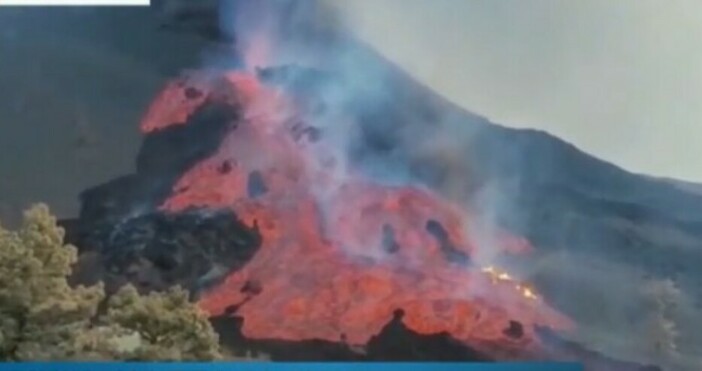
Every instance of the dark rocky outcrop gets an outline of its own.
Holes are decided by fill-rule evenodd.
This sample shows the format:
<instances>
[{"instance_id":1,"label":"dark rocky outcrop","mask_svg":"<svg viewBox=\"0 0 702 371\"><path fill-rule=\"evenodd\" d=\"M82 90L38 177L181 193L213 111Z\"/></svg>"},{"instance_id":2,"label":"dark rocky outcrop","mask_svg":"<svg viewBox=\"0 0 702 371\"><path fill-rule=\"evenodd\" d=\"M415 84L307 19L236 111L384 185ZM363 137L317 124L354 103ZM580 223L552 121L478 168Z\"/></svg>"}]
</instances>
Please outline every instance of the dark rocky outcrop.
<instances>
[{"instance_id":1,"label":"dark rocky outcrop","mask_svg":"<svg viewBox=\"0 0 702 371\"><path fill-rule=\"evenodd\" d=\"M176 285L189 289L193 295L216 283L227 274L238 269L254 256L261 243L260 235L239 222L230 211L195 209L180 213L167 214L156 212L136 216L116 223L106 222L97 223L75 242L82 250L81 258L75 269L74 281L84 283L104 281L109 293L128 282L134 284L140 291L163 290Z\"/></svg>"},{"instance_id":2,"label":"dark rocky outcrop","mask_svg":"<svg viewBox=\"0 0 702 371\"><path fill-rule=\"evenodd\" d=\"M109 291L129 281L143 291L163 289L178 284L196 293L242 265L252 257L262 242L258 233L241 223L232 212L223 210L195 209L173 214L162 213L158 208L171 193L178 178L190 167L214 153L227 130L235 129L238 108L209 99L188 117L186 122L149 133L145 138L136 160L136 172L84 191L81 195L81 209L78 219L60 221L66 230L66 241L80 247L81 255L74 278L75 282L88 283L103 279Z\"/></svg>"},{"instance_id":3,"label":"dark rocky outcrop","mask_svg":"<svg viewBox=\"0 0 702 371\"><path fill-rule=\"evenodd\" d=\"M79 217L82 227L90 229L92 223L109 221L115 223L130 217L154 210L170 194L177 179L190 167L214 153L236 116L236 109L224 104L212 102L204 105L191 115L186 124L170 126L146 136L136 161L136 173L124 176L84 191L81 195L81 208Z\"/></svg>"},{"instance_id":4,"label":"dark rocky outcrop","mask_svg":"<svg viewBox=\"0 0 702 371\"><path fill-rule=\"evenodd\" d=\"M402 322L402 311L398 310L392 320L375 336L363 347L356 347L345 343L343 338L338 342L332 342L320 340L290 341L271 339L251 340L242 336L240 331L242 323L242 319L238 317L220 316L213 319L213 324L216 329L221 329L221 340L228 348L237 349L243 354L247 352L267 354L272 360L289 361L441 361L457 361L488 362L493 360L490 356L483 354L464 345L447 334L422 335L408 329Z\"/></svg>"}]
</instances>

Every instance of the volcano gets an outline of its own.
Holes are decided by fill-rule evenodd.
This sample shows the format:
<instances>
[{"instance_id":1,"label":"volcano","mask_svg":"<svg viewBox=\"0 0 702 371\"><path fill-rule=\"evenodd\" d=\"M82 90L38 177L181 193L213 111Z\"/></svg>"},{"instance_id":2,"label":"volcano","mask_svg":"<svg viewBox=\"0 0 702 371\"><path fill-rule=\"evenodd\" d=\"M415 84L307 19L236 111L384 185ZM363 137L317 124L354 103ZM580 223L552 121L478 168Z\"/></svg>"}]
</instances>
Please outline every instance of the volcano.
<instances>
[{"instance_id":1,"label":"volcano","mask_svg":"<svg viewBox=\"0 0 702 371\"><path fill-rule=\"evenodd\" d=\"M358 46L359 60L369 64L357 67L374 73L349 76L336 70L286 63L256 67L239 55L231 68L203 68L178 75L157 95L138 126L145 138L136 161L136 172L84 191L79 219L65 222L69 241L80 247L82 257L75 276L78 281L104 280L113 289L129 280L143 290L159 290L177 283L185 286L212 316L224 342L267 352L275 359L391 360L566 360L583 362L589 370L644 370L645 366L610 359L562 337L579 328L567 295L560 295L557 283L531 281L508 267L528 265L545 251L574 248L585 254L607 254L609 259L631 261L655 275L666 276L691 267L700 251L673 251L662 265L652 238L635 238L612 219L656 226L698 237L702 198L661 181L632 174L584 154L572 146L542 132L507 129L451 104L372 52ZM510 208L486 208L486 195L496 194ZM490 228L484 227L487 212L492 212ZM383 86L383 96L376 95L376 85Z\"/></svg>"},{"instance_id":2,"label":"volcano","mask_svg":"<svg viewBox=\"0 0 702 371\"><path fill-rule=\"evenodd\" d=\"M536 328L567 329L572 323L545 303L532 288L493 267L480 267L473 262L474 246L467 234L468 218L461 210L427 187L386 185L360 173L339 174L335 150L325 147L325 131L305 123L316 113L303 110L315 104L294 101L315 98L292 94L283 79L266 85L264 77L280 71L264 70L254 74L236 71L223 74L187 76L168 85L148 111L140 127L147 137L135 176L107 185L123 189L123 184L136 184L136 196L151 204L147 208L172 220L176 215L198 214L198 210L230 211L230 223L221 228L221 236L200 241L196 232L188 233L199 246L222 245L204 254L212 257L212 265L200 269L198 280L217 267L223 271L224 280L200 293L200 304L214 315L235 314L243 319L242 335L256 339L341 341L352 346L363 346L401 311L406 328L420 334L447 333L479 352L502 358L531 357L538 352ZM155 226L146 227L151 233L134 236L137 226L145 225L139 203L129 199L108 200L102 187L86 193L82 220L102 220L131 236L121 243L114 229L90 226L79 244L99 252L108 263L128 272L138 255L167 271L193 263L200 259L179 257L177 243L156 248L142 241L166 235ZM528 254L529 244L506 235L500 243L506 254ZM227 230L243 230L239 239L225 238ZM105 205L127 207L122 213L109 210ZM225 261L226 251L234 251L235 261ZM163 179L162 185L154 185L153 176ZM151 224L164 225L168 221L156 220ZM143 194L148 183L154 189ZM169 143L167 148L151 143ZM189 225L181 220L170 224ZM181 157L187 164L176 164Z\"/></svg>"},{"instance_id":3,"label":"volcano","mask_svg":"<svg viewBox=\"0 0 702 371\"><path fill-rule=\"evenodd\" d=\"M398 352L387 347L400 341L387 333L426 341L424 359L514 360L551 358L555 342L544 342L544 335L572 329L574 322L554 308L531 286L497 267L480 265L470 227L474 217L426 184L397 185L378 180L361 168L340 173L336 149L325 146L325 130L309 124L322 117L313 91L296 90L300 77L320 79L316 72L288 67L256 71L202 71L181 76L166 86L145 115L140 127L146 138L137 160L137 172L84 192L81 217L68 226L70 240L82 248L82 264L78 268L79 281L102 279L112 288L130 280L143 290L161 289L177 283L188 287L216 319L225 340L232 331L236 344L253 344L284 359L315 358L303 346L295 353L295 345L313 341L313 348L333 348L331 359L363 359L348 348L380 358L413 359L413 346ZM504 230L494 244L501 254L519 259L535 250L527 241ZM87 279L83 271L98 266L105 269Z\"/></svg>"}]
</instances>

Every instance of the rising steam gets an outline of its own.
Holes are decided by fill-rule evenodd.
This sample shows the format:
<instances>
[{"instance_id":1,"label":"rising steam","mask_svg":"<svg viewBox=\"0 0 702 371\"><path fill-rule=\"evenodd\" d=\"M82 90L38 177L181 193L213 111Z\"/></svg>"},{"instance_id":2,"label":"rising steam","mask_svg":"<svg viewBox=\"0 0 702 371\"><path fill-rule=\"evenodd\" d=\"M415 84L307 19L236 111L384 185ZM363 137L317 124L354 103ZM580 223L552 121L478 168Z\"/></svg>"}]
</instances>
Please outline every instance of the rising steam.
<instances>
[{"instance_id":1,"label":"rising steam","mask_svg":"<svg viewBox=\"0 0 702 371\"><path fill-rule=\"evenodd\" d=\"M428 107L412 107L417 101L406 92L414 87L397 86L398 72L389 69L382 58L353 36L350 23L329 2L319 1L272 0L258 1L229 0L222 2L221 19L223 28L232 32L236 48L245 68L251 71L267 67L296 66L327 72L335 80L331 83L322 83L316 86L315 96L322 97L325 113L312 118L312 125L323 130L331 154L338 165L335 170L338 181L344 180L351 163L382 183L396 185L424 185L423 175L410 165L416 162L426 162L433 172L441 171L440 188L443 194L459 204L467 202L470 169L466 169L465 141L473 129L450 116L440 112L440 108L431 106L435 102L421 102ZM478 198L482 212L471 231L472 238L483 248L476 257L487 265L492 264L495 253L491 247L495 243L494 216L497 207L504 207L500 193L493 187L485 187ZM388 107L406 105L406 112L401 118L380 119L374 127L366 128L358 120L389 112ZM391 150L379 151L372 147L376 141L386 141ZM292 70L285 78L290 81L304 78L296 75L305 70ZM331 185L320 190L324 194L337 187ZM392 119L404 121L401 125L391 124Z\"/></svg>"},{"instance_id":2,"label":"rising steam","mask_svg":"<svg viewBox=\"0 0 702 371\"><path fill-rule=\"evenodd\" d=\"M476 247L472 257L493 282L510 284L526 298L540 298L532 288L513 276L515 271L537 277L550 275L549 271L539 271L539 267L524 267L500 260L501 250L497 246L505 243L504 235L497 226L498 215L509 215L513 206L510 196L519 191L520 178L515 174L508 184L481 184L477 190L468 167L466 145L477 125L465 123L467 115L463 111L460 120L445 112L446 102L425 96L418 98L412 95L414 87L398 84L398 72L389 68L381 58L353 37L348 23L328 2L283 0L257 1L223 1L221 22L234 36L236 49L246 70L257 73L272 67L296 66L305 68L288 70L284 77L288 86L295 81L306 81L302 89L310 89L306 67L332 77L313 87L317 105L325 107L323 113L307 117L308 123L322 132L326 143L325 148L313 147L307 150L318 170L330 162L335 164L326 183L312 187L324 219L334 214L333 200L338 198L349 179L354 179L358 170L376 183L388 186L408 186L422 189L429 185L460 207L469 216L463 230ZM623 311L613 314L623 306L616 305L611 318L620 318ZM528 246L528 242L517 238L518 245ZM571 275L589 275L576 269ZM421 169L415 168L414 163L428 164ZM553 257L544 255L543 261L552 261ZM597 289L608 284L597 281ZM511 144L505 143L505 151L509 151ZM372 256L382 260L383 254Z\"/></svg>"}]
</instances>

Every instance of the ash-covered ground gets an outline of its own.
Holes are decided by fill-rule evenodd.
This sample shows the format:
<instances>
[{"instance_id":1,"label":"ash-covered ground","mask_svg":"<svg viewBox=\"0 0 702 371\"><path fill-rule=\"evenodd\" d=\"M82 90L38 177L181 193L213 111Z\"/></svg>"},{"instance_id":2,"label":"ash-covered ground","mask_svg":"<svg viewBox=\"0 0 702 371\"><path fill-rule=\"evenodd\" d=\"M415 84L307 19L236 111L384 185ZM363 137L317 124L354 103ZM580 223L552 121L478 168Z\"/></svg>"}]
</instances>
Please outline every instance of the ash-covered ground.
<instances>
[{"instance_id":1,"label":"ash-covered ground","mask_svg":"<svg viewBox=\"0 0 702 371\"><path fill-rule=\"evenodd\" d=\"M166 79L181 70L198 65L205 43L201 38L184 33L168 32L159 27L159 17L145 8L96 9L58 8L3 8L0 12L0 144L2 151L0 163L0 214L5 225L18 222L21 210L37 200L45 200L60 217L76 216L78 209L78 195L81 190L131 170L141 139L135 124Z\"/></svg>"}]
</instances>

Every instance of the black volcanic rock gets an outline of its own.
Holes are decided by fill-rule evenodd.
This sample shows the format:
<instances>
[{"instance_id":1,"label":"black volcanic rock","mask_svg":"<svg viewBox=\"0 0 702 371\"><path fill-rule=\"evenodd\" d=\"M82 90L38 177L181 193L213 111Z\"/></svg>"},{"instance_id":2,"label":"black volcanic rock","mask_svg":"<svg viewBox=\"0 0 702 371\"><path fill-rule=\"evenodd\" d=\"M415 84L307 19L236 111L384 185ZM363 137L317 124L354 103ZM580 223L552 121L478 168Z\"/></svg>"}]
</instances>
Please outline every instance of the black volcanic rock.
<instances>
[{"instance_id":1,"label":"black volcanic rock","mask_svg":"<svg viewBox=\"0 0 702 371\"><path fill-rule=\"evenodd\" d=\"M147 134L136 159L136 172L84 191L81 195L81 210L78 219L61 221L67 232L66 241L79 247L81 255L74 281L82 283L90 283L99 280L105 281L109 291L129 281L143 291L164 289L177 284L189 289L194 294L216 282L224 275L240 267L252 257L261 243L259 232L244 225L230 211L197 209L168 215L157 209L172 192L176 181L187 170L216 151L227 130L234 130L238 111L236 107L209 99L185 121Z\"/></svg>"},{"instance_id":2,"label":"black volcanic rock","mask_svg":"<svg viewBox=\"0 0 702 371\"><path fill-rule=\"evenodd\" d=\"M91 283L98 280L104 281L110 292L129 281L142 291L160 290L179 285L195 293L216 283L227 274L239 268L251 259L261 245L261 237L256 230L251 230L236 219L235 215L228 211L193 209L184 212L168 214L157 212L136 216L117 223L105 222L96 224L76 241L70 241L82 247L83 253L77 266L74 280L83 283Z\"/></svg>"},{"instance_id":3,"label":"black volcanic rock","mask_svg":"<svg viewBox=\"0 0 702 371\"><path fill-rule=\"evenodd\" d=\"M79 218L82 222L81 227L89 229L91 223L109 220L116 223L125 218L129 218L134 215L155 210L171 192L176 181L190 167L214 153L217 149L226 131L230 129L236 118L236 108L220 103L208 102L192 114L185 124L171 126L147 135L136 160L136 173L124 176L84 191L81 195L81 208Z\"/></svg>"},{"instance_id":4,"label":"black volcanic rock","mask_svg":"<svg viewBox=\"0 0 702 371\"><path fill-rule=\"evenodd\" d=\"M343 338L336 342L316 340L291 341L272 339L251 340L243 337L241 333L242 319L234 316L220 316L212 319L213 325L221 334L220 339L225 346L231 349L238 349L242 354L246 351L265 354L275 361L412 361L416 362L441 361L490 362L494 359L466 346L447 334L422 335L407 328L402 321L402 311L398 310L392 320L361 349L347 344Z\"/></svg>"},{"instance_id":5,"label":"black volcanic rock","mask_svg":"<svg viewBox=\"0 0 702 371\"><path fill-rule=\"evenodd\" d=\"M402 321L404 314L403 310L396 310L392 319L380 332L368 342L366 351L370 359L378 361L475 361L479 362L494 361L493 357L482 353L468 347L452 337L447 333L442 333L427 335L421 335L407 328Z\"/></svg>"}]
</instances>

